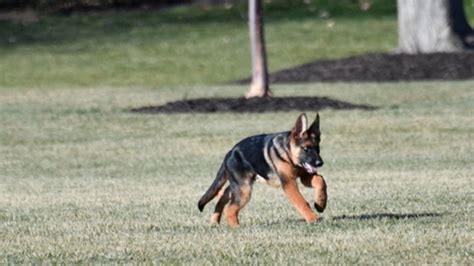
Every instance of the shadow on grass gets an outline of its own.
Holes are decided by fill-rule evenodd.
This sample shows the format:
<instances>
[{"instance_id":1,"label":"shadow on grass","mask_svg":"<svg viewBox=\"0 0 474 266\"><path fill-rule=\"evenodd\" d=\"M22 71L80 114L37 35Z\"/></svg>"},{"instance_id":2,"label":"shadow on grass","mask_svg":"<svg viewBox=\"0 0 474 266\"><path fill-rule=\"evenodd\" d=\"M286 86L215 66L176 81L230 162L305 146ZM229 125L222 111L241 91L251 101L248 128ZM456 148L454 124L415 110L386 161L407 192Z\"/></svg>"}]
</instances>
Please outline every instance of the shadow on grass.
<instances>
[{"instance_id":1,"label":"shadow on grass","mask_svg":"<svg viewBox=\"0 0 474 266\"><path fill-rule=\"evenodd\" d=\"M327 218L323 216L321 223L329 222L348 221L358 221L381 220L405 220L409 219L430 218L437 218L447 214L445 213L432 213L427 212L423 213L377 213L373 214L351 215L344 215L331 217ZM274 221L269 221L263 224L270 226L271 225L280 225L284 224L287 225L291 224L295 225L302 224L307 224L303 218L286 218L278 220Z\"/></svg>"},{"instance_id":2,"label":"shadow on grass","mask_svg":"<svg viewBox=\"0 0 474 266\"><path fill-rule=\"evenodd\" d=\"M323 217L321 223L336 221L357 221L380 220L401 220L425 218L437 218L446 215L446 213L423 212L425 213L377 213L373 214L351 215L352 216L345 215L328 218ZM189 232L198 230L205 231L209 230L211 228L215 230L221 230L225 231L230 228L224 218L220 225L201 224L189 225L181 225L165 226L149 225L146 229L147 232L174 233L180 231ZM244 227L259 226L276 226L280 225L289 226L289 225L296 226L307 224L303 218L285 218L281 219L262 222L253 222L255 223L247 222L240 225Z\"/></svg>"},{"instance_id":3,"label":"shadow on grass","mask_svg":"<svg viewBox=\"0 0 474 266\"><path fill-rule=\"evenodd\" d=\"M440 217L444 215L443 213L409 213L405 214L389 213L377 213L375 214L366 214L350 216L345 215L333 217L332 220L357 220L361 221L365 220L386 219L396 220L403 219L413 219L424 218L428 217L432 218L436 217Z\"/></svg>"}]
</instances>

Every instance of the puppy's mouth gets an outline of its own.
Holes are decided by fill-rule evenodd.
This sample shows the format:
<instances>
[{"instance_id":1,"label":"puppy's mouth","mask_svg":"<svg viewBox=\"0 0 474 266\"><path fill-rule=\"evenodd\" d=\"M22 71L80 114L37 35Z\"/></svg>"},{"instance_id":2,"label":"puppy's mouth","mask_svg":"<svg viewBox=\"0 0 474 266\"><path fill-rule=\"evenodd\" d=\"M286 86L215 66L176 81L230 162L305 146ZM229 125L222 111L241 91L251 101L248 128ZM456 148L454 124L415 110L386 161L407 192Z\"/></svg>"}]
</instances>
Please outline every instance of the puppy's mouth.
<instances>
[{"instance_id":1,"label":"puppy's mouth","mask_svg":"<svg viewBox=\"0 0 474 266\"><path fill-rule=\"evenodd\" d=\"M316 174L317 172L317 168L306 162L301 164L303 165L302 166L306 171L307 172L311 174Z\"/></svg>"}]
</instances>

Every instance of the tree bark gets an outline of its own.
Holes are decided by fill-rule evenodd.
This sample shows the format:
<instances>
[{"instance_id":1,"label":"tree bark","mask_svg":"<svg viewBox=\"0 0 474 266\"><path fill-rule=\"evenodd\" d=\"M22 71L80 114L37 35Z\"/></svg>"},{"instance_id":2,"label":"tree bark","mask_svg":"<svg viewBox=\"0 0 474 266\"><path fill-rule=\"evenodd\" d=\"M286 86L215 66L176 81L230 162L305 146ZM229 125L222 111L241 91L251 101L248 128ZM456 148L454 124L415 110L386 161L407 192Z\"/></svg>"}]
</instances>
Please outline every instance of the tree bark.
<instances>
[{"instance_id":1,"label":"tree bark","mask_svg":"<svg viewBox=\"0 0 474 266\"><path fill-rule=\"evenodd\" d=\"M267 59L264 36L263 12L262 7L262 0L249 0L249 27L251 48L252 70L252 79L250 87L245 96L247 98L272 96L269 87L267 63Z\"/></svg>"},{"instance_id":2,"label":"tree bark","mask_svg":"<svg viewBox=\"0 0 474 266\"><path fill-rule=\"evenodd\" d=\"M463 0L397 0L398 10L399 51L405 53L421 53L444 52L452 52L461 51L470 48L469 37L472 33L472 29L469 25L465 16L463 6Z\"/></svg>"}]
</instances>

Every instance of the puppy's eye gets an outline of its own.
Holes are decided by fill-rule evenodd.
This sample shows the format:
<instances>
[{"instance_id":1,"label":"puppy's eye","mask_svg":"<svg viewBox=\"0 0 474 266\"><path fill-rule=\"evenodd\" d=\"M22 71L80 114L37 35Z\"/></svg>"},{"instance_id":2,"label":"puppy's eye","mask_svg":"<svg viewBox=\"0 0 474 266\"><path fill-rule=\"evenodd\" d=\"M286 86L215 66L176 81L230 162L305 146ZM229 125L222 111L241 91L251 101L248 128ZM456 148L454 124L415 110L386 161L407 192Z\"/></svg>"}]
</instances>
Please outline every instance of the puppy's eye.
<instances>
[{"instance_id":1,"label":"puppy's eye","mask_svg":"<svg viewBox=\"0 0 474 266\"><path fill-rule=\"evenodd\" d=\"M310 148L308 147L303 147L303 149L305 152L309 152L310 150Z\"/></svg>"}]
</instances>

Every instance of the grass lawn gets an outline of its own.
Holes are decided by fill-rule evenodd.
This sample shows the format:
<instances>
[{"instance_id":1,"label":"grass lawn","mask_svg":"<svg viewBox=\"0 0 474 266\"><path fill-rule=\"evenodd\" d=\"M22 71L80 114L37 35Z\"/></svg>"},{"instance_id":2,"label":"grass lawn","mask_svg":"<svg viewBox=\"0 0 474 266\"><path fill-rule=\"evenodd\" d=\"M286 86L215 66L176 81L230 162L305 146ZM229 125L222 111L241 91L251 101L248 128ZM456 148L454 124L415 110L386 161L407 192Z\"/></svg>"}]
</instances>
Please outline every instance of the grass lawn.
<instances>
[{"instance_id":1,"label":"grass lawn","mask_svg":"<svg viewBox=\"0 0 474 266\"><path fill-rule=\"evenodd\" d=\"M241 229L231 229L225 223L218 227L208 226L213 201L201 215L195 203L211 182L225 152L239 139L252 134L287 130L299 113L142 115L126 112L127 108L160 103L185 97L208 96L240 96L246 87L165 87L159 90L139 88L94 87L89 89L2 90L0 101L0 263L55 262L81 263L132 262L154 262L170 264L222 264L233 263L256 264L321 264L328 263L393 264L473 264L473 196L474 82L399 83L397 84L321 84L273 87L278 95L303 95L326 96L357 103L379 105L381 109L374 111L322 111L322 153L326 163L321 172L327 178L329 199L324 222L306 225L280 191L257 183L251 201L241 214ZM303 189L307 198L311 200L311 190Z\"/></svg>"},{"instance_id":2,"label":"grass lawn","mask_svg":"<svg viewBox=\"0 0 474 266\"><path fill-rule=\"evenodd\" d=\"M217 228L207 224L214 201L200 214L196 202L211 183L226 151L241 138L258 133L289 130L299 112L253 114L191 114L145 115L127 112L128 108L159 104L185 98L224 96L242 96L247 87L218 85L250 75L245 7L237 6L231 9L216 8L206 11L196 8L179 7L161 11L140 11L94 15L48 16L31 23L0 22L0 263L101 263L152 262L168 264L429 264L474 264L473 222L474 82L371 83L287 85L272 86L277 96L325 96L355 103L381 106L377 111L343 111L325 110L321 112L323 169L328 185L329 203L322 223L306 224L287 201L281 190L256 183L250 204L241 213L241 229L230 229L225 222ZM335 5L333 1L314 0L308 7L296 0L290 9L286 0L275 0L266 4L267 33L270 67L272 71L323 58L334 58L369 52L390 51L396 47L395 1L377 0L370 12L359 11L352 0L337 1L346 5ZM303 189L307 199L311 199L311 190ZM470 4L468 11L472 19L472 1L465 1Z\"/></svg>"},{"instance_id":3,"label":"grass lawn","mask_svg":"<svg viewBox=\"0 0 474 266\"><path fill-rule=\"evenodd\" d=\"M222 84L250 76L250 57L245 0L229 9L215 7L208 10L198 7L179 7L155 11L111 12L84 15L62 16L43 16L37 21L23 23L8 21L0 21L0 87L17 88L81 87L112 86L120 87L141 86L157 88L180 85L192 86L208 84ZM396 0L376 0L368 11L362 11L356 0L315 0L309 1L273 0L265 2L266 36L270 72L325 58L339 58L357 54L394 51L397 45ZM470 21L474 23L474 0L465 0L465 9Z\"/></svg>"},{"instance_id":4,"label":"grass lawn","mask_svg":"<svg viewBox=\"0 0 474 266\"><path fill-rule=\"evenodd\" d=\"M40 18L37 22L19 23L0 21L0 85L7 87L43 87L134 86L161 87L165 85L187 85L220 84L250 76L250 58L246 6L238 5L231 9L217 8L206 10L196 7L180 7L157 11L141 11L69 16L48 16ZM337 58L361 53L394 50L397 40L394 1L380 1L368 12L361 11L353 1L344 0L345 5L340 6L316 0L313 5L307 6L299 2L290 7L288 2L276 1L266 4L266 34L269 57L269 68L273 71L322 58Z\"/></svg>"}]
</instances>

